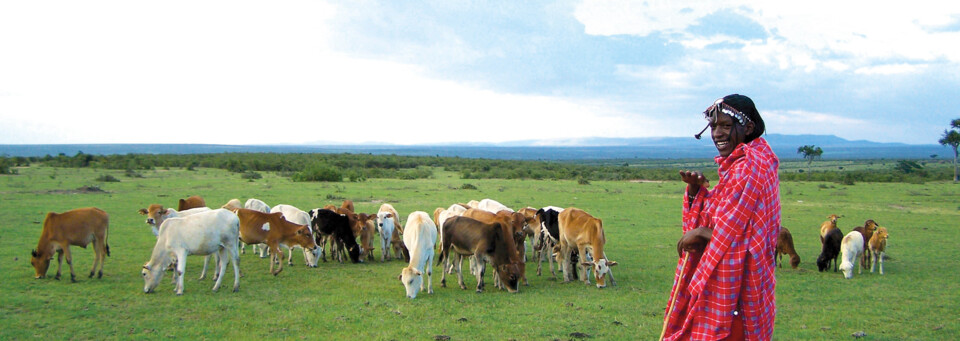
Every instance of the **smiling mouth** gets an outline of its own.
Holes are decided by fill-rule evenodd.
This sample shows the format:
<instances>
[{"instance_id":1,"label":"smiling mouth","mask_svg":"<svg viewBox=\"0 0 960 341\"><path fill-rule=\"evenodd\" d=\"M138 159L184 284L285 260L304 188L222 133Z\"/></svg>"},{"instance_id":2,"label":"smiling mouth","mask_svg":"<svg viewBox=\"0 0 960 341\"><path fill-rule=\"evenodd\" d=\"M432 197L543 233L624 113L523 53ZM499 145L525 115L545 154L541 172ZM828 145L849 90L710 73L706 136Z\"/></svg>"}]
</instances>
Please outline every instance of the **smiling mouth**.
<instances>
[{"instance_id":1,"label":"smiling mouth","mask_svg":"<svg viewBox=\"0 0 960 341\"><path fill-rule=\"evenodd\" d=\"M715 142L715 146L719 149L725 149L729 144L728 142L724 141L722 142Z\"/></svg>"}]
</instances>

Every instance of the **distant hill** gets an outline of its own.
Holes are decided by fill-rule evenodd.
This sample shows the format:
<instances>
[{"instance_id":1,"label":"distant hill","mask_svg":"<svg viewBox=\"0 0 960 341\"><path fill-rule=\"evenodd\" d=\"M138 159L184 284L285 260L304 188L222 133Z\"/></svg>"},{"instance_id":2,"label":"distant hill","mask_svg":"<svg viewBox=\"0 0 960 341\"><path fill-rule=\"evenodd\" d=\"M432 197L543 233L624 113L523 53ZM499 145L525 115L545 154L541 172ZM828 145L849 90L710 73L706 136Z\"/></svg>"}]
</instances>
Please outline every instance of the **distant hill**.
<instances>
[{"instance_id":1,"label":"distant hill","mask_svg":"<svg viewBox=\"0 0 960 341\"><path fill-rule=\"evenodd\" d=\"M202 144L57 144L35 145L0 145L0 155L15 156L75 155L79 152L98 155L119 154L186 154L211 153L358 153L505 159L550 160L615 159L619 158L664 159L711 158L717 154L710 138L706 136L701 141L690 137L611 138L587 138L513 141L501 143L453 143L441 145L400 145L378 144L348 145L326 144L284 145L224 145ZM791 135L769 134L764 136L781 159L796 159L802 157L795 151L802 145L817 145L824 150L822 157L826 159L926 159L935 154L947 159L951 150L939 145L913 145L898 143L882 143L858 140L852 141L831 135Z\"/></svg>"}]
</instances>

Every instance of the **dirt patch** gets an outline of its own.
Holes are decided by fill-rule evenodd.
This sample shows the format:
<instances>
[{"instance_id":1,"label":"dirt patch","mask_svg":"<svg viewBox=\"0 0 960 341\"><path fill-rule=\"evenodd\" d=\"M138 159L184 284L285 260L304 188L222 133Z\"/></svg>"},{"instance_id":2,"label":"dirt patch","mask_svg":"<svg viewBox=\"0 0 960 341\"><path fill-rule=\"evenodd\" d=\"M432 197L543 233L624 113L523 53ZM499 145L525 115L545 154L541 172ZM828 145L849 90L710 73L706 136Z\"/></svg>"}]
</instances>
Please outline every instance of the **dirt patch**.
<instances>
[{"instance_id":1,"label":"dirt patch","mask_svg":"<svg viewBox=\"0 0 960 341\"><path fill-rule=\"evenodd\" d=\"M889 207L900 210L906 210L907 208L903 206L897 205L889 205Z\"/></svg>"},{"instance_id":2,"label":"dirt patch","mask_svg":"<svg viewBox=\"0 0 960 341\"><path fill-rule=\"evenodd\" d=\"M51 190L46 193L53 194L96 194L109 193L102 189L97 186L82 186L72 190Z\"/></svg>"}]
</instances>

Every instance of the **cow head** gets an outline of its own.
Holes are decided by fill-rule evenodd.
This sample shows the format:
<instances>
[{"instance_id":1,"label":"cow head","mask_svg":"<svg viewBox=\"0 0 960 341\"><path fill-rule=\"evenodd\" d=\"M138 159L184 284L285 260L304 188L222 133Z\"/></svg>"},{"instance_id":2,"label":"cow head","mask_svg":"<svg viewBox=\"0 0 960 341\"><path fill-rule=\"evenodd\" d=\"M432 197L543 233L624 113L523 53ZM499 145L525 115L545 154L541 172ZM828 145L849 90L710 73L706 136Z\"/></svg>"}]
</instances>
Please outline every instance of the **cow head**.
<instances>
[{"instance_id":1,"label":"cow head","mask_svg":"<svg viewBox=\"0 0 960 341\"><path fill-rule=\"evenodd\" d=\"M138 213L146 216L145 222L149 225L156 229L161 225L164 219L168 216L169 212L166 208L159 204L152 204L145 208L141 208Z\"/></svg>"},{"instance_id":2,"label":"cow head","mask_svg":"<svg viewBox=\"0 0 960 341\"><path fill-rule=\"evenodd\" d=\"M837 221L840 216L837 216L836 214L832 214L827 217L830 222L835 226L836 226Z\"/></svg>"},{"instance_id":3,"label":"cow head","mask_svg":"<svg viewBox=\"0 0 960 341\"><path fill-rule=\"evenodd\" d=\"M519 289L519 283L523 270L523 263L510 263L498 265L496 270L498 273L500 280L510 293L517 293Z\"/></svg>"},{"instance_id":4,"label":"cow head","mask_svg":"<svg viewBox=\"0 0 960 341\"><path fill-rule=\"evenodd\" d=\"M31 250L31 263L35 270L35 278L40 279L45 278L47 270L48 270L50 261L52 258L52 252L45 255L36 249Z\"/></svg>"},{"instance_id":5,"label":"cow head","mask_svg":"<svg viewBox=\"0 0 960 341\"><path fill-rule=\"evenodd\" d=\"M145 282L144 289L144 293L152 293L160 282L165 272L165 271L172 261L169 254L164 254L160 255L154 254L151 260L144 264L141 271L141 275ZM183 275L176 269L173 270L176 271L178 276Z\"/></svg>"},{"instance_id":6,"label":"cow head","mask_svg":"<svg viewBox=\"0 0 960 341\"><path fill-rule=\"evenodd\" d=\"M421 271L411 266L409 266L402 269L399 279L404 286L406 291L406 297L413 299L417 296L422 287L423 280Z\"/></svg>"},{"instance_id":7,"label":"cow head","mask_svg":"<svg viewBox=\"0 0 960 341\"><path fill-rule=\"evenodd\" d=\"M864 226L864 233L866 234L870 234L877 230L878 225L874 220L866 220Z\"/></svg>"},{"instance_id":8,"label":"cow head","mask_svg":"<svg viewBox=\"0 0 960 341\"><path fill-rule=\"evenodd\" d=\"M597 288L604 288L606 285L606 275L611 273L610 267L616 266L618 263L615 261L611 261L601 258L595 262L588 261L580 263L587 268L587 266L591 267L594 273L596 281Z\"/></svg>"},{"instance_id":9,"label":"cow head","mask_svg":"<svg viewBox=\"0 0 960 341\"><path fill-rule=\"evenodd\" d=\"M293 224L293 225L297 226L295 235L293 237L290 241L292 245L298 245L307 250L314 251L318 248L318 246L314 238L310 227L305 225Z\"/></svg>"}]
</instances>

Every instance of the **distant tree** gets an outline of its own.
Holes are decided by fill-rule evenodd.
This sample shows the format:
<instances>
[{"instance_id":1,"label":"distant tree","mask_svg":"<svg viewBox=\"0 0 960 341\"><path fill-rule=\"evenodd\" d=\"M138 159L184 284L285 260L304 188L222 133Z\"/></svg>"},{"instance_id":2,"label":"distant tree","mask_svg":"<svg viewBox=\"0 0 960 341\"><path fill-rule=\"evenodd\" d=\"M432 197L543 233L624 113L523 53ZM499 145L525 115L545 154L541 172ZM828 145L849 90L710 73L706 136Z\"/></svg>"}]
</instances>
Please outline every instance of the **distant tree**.
<instances>
[{"instance_id":1,"label":"distant tree","mask_svg":"<svg viewBox=\"0 0 960 341\"><path fill-rule=\"evenodd\" d=\"M951 128L944 131L942 138L938 141L942 145L952 147L954 156L954 182L956 183L960 178L958 175L958 147L960 147L960 119L955 119L951 121Z\"/></svg>"},{"instance_id":2,"label":"distant tree","mask_svg":"<svg viewBox=\"0 0 960 341\"><path fill-rule=\"evenodd\" d=\"M823 152L821 148L814 145L805 145L797 148L797 154L803 154L803 158L808 160L808 165L812 163L812 161L816 159L820 159Z\"/></svg>"}]
</instances>

